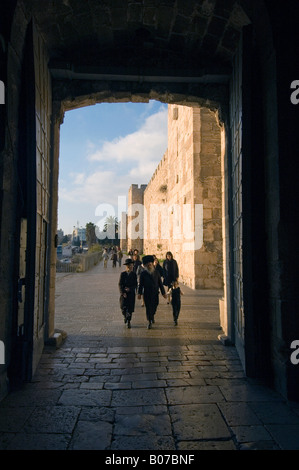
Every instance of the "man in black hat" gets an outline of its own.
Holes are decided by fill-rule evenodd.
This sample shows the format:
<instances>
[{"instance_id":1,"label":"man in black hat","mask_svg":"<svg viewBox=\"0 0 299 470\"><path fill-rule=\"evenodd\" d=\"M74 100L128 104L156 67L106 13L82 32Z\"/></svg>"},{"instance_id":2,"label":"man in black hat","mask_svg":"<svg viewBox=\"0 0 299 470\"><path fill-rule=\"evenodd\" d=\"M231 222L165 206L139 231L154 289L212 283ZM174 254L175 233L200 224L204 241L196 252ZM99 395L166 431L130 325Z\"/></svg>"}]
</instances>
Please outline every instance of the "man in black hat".
<instances>
[{"instance_id":1,"label":"man in black hat","mask_svg":"<svg viewBox=\"0 0 299 470\"><path fill-rule=\"evenodd\" d=\"M135 306L135 297L137 285L137 278L136 274L133 270L134 261L128 257L125 262L126 270L121 273L119 281L120 299L120 307L122 311L124 318L124 322L127 323L127 327L131 329L131 321Z\"/></svg>"},{"instance_id":2,"label":"man in black hat","mask_svg":"<svg viewBox=\"0 0 299 470\"><path fill-rule=\"evenodd\" d=\"M154 316L156 309L156 289L157 291L156 282L154 276L155 269L153 264L154 260L154 256L149 255L142 257L142 262L145 269L141 272L140 277L138 289L138 298L141 299L141 295L143 294L144 301L146 309L146 315L148 322L148 329L152 328L152 324L154 321ZM166 298L165 291L161 290L162 295Z\"/></svg>"}]
</instances>

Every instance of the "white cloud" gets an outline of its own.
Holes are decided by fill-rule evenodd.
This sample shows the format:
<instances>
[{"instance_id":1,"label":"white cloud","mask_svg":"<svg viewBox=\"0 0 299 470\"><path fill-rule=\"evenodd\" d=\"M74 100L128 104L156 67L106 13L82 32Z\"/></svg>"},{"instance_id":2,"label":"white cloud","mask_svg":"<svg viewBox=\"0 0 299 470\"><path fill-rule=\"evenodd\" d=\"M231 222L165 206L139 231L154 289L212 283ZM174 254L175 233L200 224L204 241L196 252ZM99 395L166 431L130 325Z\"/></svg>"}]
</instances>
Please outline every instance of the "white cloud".
<instances>
[{"instance_id":1,"label":"white cloud","mask_svg":"<svg viewBox=\"0 0 299 470\"><path fill-rule=\"evenodd\" d=\"M112 197L114 200L114 195L117 179L115 173L111 171L97 171L89 175L83 175L81 174L75 178L76 183L76 187L69 185L70 187L62 186L59 191L59 198L66 201L73 202L78 202L78 201L97 205L107 199L107 201Z\"/></svg>"},{"instance_id":2,"label":"white cloud","mask_svg":"<svg viewBox=\"0 0 299 470\"><path fill-rule=\"evenodd\" d=\"M82 185L85 179L85 174L83 173L70 173L70 177L73 178L73 184L78 185Z\"/></svg>"},{"instance_id":3,"label":"white cloud","mask_svg":"<svg viewBox=\"0 0 299 470\"><path fill-rule=\"evenodd\" d=\"M159 162L160 161L146 161L142 162L139 162L138 166L134 167L130 170L129 175L132 179L136 179L137 183L143 184L147 184L151 178Z\"/></svg>"},{"instance_id":4,"label":"white cloud","mask_svg":"<svg viewBox=\"0 0 299 470\"><path fill-rule=\"evenodd\" d=\"M82 214L82 207L86 207L86 216L91 210L93 214L99 204L111 204L117 207L118 196L127 196L130 184L148 184L159 162L162 158L167 148L168 133L167 128L167 109L162 109L156 113L146 118L144 122L137 131L126 136L102 143L99 149L97 144L89 140L87 144L87 163L83 171L71 172L68 178L64 177L59 183L59 198L64 206L72 204L79 210L79 205ZM81 215L80 220L85 218Z\"/></svg>"},{"instance_id":5,"label":"white cloud","mask_svg":"<svg viewBox=\"0 0 299 470\"><path fill-rule=\"evenodd\" d=\"M88 157L89 161L95 161L108 162L112 160L119 162L126 162L130 161L134 162L147 161L160 161L167 147L167 109L162 109L147 118L139 130L124 137L120 137L110 142L107 141L102 144L101 148L90 153Z\"/></svg>"}]
</instances>

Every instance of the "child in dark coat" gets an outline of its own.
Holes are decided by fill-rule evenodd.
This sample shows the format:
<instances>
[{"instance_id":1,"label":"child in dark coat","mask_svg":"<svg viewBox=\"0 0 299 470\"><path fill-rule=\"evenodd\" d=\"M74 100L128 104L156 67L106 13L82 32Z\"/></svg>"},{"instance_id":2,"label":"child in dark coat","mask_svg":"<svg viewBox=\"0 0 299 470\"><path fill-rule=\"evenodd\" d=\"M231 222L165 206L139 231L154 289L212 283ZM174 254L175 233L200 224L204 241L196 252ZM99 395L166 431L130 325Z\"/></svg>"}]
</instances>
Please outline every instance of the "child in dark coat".
<instances>
[{"instance_id":1,"label":"child in dark coat","mask_svg":"<svg viewBox=\"0 0 299 470\"><path fill-rule=\"evenodd\" d=\"M178 319L181 307L181 295L183 295L183 293L180 288L179 285L178 281L174 281L171 288L170 289L171 302L173 311L173 315L174 325L177 326Z\"/></svg>"}]
</instances>

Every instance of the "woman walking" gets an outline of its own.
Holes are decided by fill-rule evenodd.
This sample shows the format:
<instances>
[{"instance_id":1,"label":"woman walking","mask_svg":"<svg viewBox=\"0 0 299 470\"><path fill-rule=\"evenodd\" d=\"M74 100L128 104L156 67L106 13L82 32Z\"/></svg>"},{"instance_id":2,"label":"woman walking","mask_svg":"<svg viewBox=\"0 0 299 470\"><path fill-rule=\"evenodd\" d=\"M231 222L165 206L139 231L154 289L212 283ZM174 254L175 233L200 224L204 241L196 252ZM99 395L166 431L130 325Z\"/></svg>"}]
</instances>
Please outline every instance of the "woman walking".
<instances>
[{"instance_id":1,"label":"woman walking","mask_svg":"<svg viewBox=\"0 0 299 470\"><path fill-rule=\"evenodd\" d=\"M166 254L166 258L163 263L163 284L168 287L168 293L167 291L168 300L168 304L170 301L169 290L171 287L173 282L178 280L179 276L179 270L177 262L173 257L173 255L169 250Z\"/></svg>"}]
</instances>

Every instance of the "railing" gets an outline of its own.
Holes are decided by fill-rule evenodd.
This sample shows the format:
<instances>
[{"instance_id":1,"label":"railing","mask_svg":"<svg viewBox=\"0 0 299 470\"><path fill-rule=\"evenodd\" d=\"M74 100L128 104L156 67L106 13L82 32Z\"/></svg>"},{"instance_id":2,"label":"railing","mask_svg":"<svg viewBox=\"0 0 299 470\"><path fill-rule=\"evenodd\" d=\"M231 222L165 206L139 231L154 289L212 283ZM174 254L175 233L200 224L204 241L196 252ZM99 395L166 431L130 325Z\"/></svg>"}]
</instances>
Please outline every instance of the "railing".
<instances>
[{"instance_id":1,"label":"railing","mask_svg":"<svg viewBox=\"0 0 299 470\"><path fill-rule=\"evenodd\" d=\"M85 272L92 268L100 262L102 258L102 253L98 252L87 254L79 254L74 257L76 262L71 262L67 263L59 260L56 261L56 272L64 273L81 272Z\"/></svg>"},{"instance_id":2,"label":"railing","mask_svg":"<svg viewBox=\"0 0 299 470\"><path fill-rule=\"evenodd\" d=\"M65 263L58 260L56 262L56 272L60 273L63 272L76 272L79 266L79 264L71 263Z\"/></svg>"},{"instance_id":3,"label":"railing","mask_svg":"<svg viewBox=\"0 0 299 470\"><path fill-rule=\"evenodd\" d=\"M80 270L81 272L85 272L87 271L99 263L99 262L102 258L102 253L98 252L94 252L96 253L90 253L86 254L78 255L80 262L79 260Z\"/></svg>"}]
</instances>

